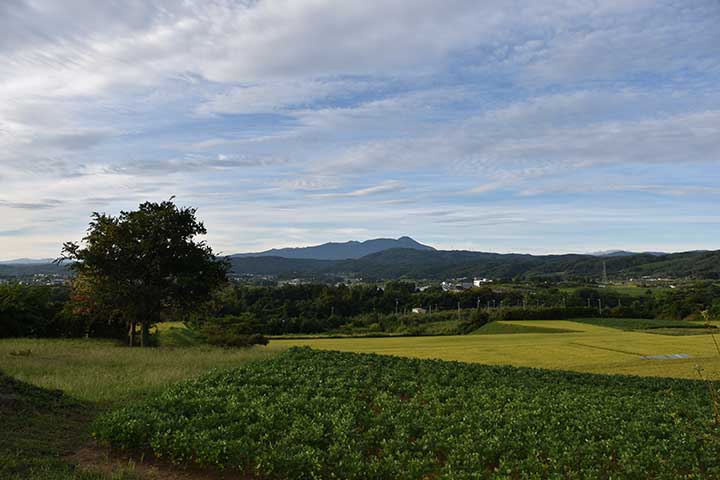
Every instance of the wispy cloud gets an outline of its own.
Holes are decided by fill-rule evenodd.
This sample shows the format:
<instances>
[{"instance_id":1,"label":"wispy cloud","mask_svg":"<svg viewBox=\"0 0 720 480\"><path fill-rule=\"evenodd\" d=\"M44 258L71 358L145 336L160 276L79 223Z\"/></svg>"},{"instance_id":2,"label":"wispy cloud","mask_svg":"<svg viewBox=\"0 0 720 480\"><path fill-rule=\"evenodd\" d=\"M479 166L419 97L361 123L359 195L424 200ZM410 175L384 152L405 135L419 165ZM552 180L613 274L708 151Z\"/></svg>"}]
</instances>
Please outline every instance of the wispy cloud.
<instances>
[{"instance_id":1,"label":"wispy cloud","mask_svg":"<svg viewBox=\"0 0 720 480\"><path fill-rule=\"evenodd\" d=\"M0 199L0 207L4 207L16 209L38 210L42 210L54 208L59 206L63 204L61 200L48 199L37 202L13 202Z\"/></svg>"},{"instance_id":2,"label":"wispy cloud","mask_svg":"<svg viewBox=\"0 0 720 480\"><path fill-rule=\"evenodd\" d=\"M720 5L716 0L591 2L434 0L369 2L299 1L247 2L243 0L120 2L10 0L0 3L0 213L5 231L2 248L11 256L54 256L62 241L81 236L90 210L102 207L110 212L173 195L199 208L210 229L209 242L226 251L346 239L351 236L415 235L438 246L530 251L597 250L634 247L611 242L663 240L663 249L710 248L720 229L713 221L720 180ZM613 223L609 229L596 228L587 218ZM682 237L675 225L692 225L691 233Z\"/></svg>"},{"instance_id":3,"label":"wispy cloud","mask_svg":"<svg viewBox=\"0 0 720 480\"><path fill-rule=\"evenodd\" d=\"M400 191L404 189L400 182L394 181L388 181L381 184L344 192L338 192L314 194L313 197L318 198L345 198L362 197Z\"/></svg>"}]
</instances>

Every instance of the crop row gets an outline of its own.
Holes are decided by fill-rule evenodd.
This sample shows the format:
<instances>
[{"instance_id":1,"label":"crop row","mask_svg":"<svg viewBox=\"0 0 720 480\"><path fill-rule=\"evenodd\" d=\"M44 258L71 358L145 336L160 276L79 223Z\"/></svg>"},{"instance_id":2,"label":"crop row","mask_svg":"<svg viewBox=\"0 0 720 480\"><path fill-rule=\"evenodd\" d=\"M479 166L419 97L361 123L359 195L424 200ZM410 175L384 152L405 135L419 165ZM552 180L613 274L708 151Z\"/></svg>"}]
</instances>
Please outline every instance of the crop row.
<instances>
[{"instance_id":1,"label":"crop row","mask_svg":"<svg viewBox=\"0 0 720 480\"><path fill-rule=\"evenodd\" d=\"M213 371L197 379L179 384L153 398L104 415L95 424L95 437L118 447L148 452L167 460L236 470L262 478L682 478L720 478L720 432L711 420L711 409L705 385L694 381L594 375L334 352L295 348L272 360L254 363L239 368Z\"/></svg>"}]
</instances>

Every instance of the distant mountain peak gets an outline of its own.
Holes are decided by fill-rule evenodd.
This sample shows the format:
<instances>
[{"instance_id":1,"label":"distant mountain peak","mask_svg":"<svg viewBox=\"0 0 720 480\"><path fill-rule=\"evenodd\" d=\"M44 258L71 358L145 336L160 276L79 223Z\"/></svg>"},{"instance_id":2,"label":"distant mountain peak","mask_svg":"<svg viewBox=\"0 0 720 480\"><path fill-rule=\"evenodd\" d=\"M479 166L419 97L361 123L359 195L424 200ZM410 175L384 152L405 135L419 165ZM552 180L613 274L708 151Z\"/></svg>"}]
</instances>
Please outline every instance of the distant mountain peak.
<instances>
[{"instance_id":1,"label":"distant mountain peak","mask_svg":"<svg viewBox=\"0 0 720 480\"><path fill-rule=\"evenodd\" d=\"M668 254L664 252L655 252L651 251L639 252L634 252L623 250L608 250L606 251L593 252L588 255L600 257L620 257L636 255L645 255L660 256Z\"/></svg>"},{"instance_id":2,"label":"distant mountain peak","mask_svg":"<svg viewBox=\"0 0 720 480\"><path fill-rule=\"evenodd\" d=\"M402 236L396 239L388 238L379 238L362 241L351 240L346 242L330 242L319 245L305 247L272 249L260 252L235 254L230 257L250 257L271 256L296 259L336 260L355 259L390 249L400 248L420 250L436 250L432 247L422 244L408 236Z\"/></svg>"},{"instance_id":3,"label":"distant mountain peak","mask_svg":"<svg viewBox=\"0 0 720 480\"><path fill-rule=\"evenodd\" d=\"M14 259L0 261L0 264L5 265L26 265L47 264L51 263L55 260L51 258L38 259L28 258L18 258Z\"/></svg>"}]
</instances>

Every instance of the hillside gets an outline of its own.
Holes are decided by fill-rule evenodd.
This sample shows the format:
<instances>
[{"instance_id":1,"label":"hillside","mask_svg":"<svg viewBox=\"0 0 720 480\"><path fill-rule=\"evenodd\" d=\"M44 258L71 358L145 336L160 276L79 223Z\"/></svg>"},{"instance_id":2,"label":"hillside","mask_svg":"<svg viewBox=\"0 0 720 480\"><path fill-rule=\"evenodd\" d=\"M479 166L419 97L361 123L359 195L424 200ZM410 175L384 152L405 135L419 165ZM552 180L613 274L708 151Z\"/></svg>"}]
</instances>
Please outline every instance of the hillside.
<instances>
[{"instance_id":1,"label":"hillside","mask_svg":"<svg viewBox=\"0 0 720 480\"><path fill-rule=\"evenodd\" d=\"M357 259L337 261L306 260L301 262L296 260L277 257L235 257L231 259L233 272L247 274L268 274L282 277L307 275L351 273L370 279L416 278L439 279L479 276L501 279L522 278L562 278L566 279L597 278L601 275L604 262L609 276L617 278L627 278L643 276L708 279L720 278L720 251L688 252L664 255L640 254L615 257L602 257L572 254L543 256L462 251L422 251L410 249L390 249Z\"/></svg>"},{"instance_id":2,"label":"hillside","mask_svg":"<svg viewBox=\"0 0 720 480\"><path fill-rule=\"evenodd\" d=\"M16 259L0 261L0 265L20 265L41 264L46 264L51 263L55 260L51 258L36 259L26 258L18 258Z\"/></svg>"},{"instance_id":3,"label":"hillside","mask_svg":"<svg viewBox=\"0 0 720 480\"><path fill-rule=\"evenodd\" d=\"M369 280L396 279L401 278L442 280L452 278L477 276L498 279L522 278L575 279L600 278L604 262L610 279L640 278L644 276L673 278L720 279L720 251L697 251L660 255L648 253L608 257L574 254L552 255L503 254L484 252L427 250L398 248L381 251L359 258L338 260L320 259L286 258L278 256L229 256L233 274L273 275L280 278L317 277L347 274L356 275ZM0 278L26 277L36 274L44 274L65 276L70 274L66 265L44 264L25 264L21 265L0 265Z\"/></svg>"},{"instance_id":4,"label":"hillside","mask_svg":"<svg viewBox=\"0 0 720 480\"><path fill-rule=\"evenodd\" d=\"M37 274L52 275L65 275L69 274L69 270L67 264L59 265L52 263L24 263L22 264L0 264L0 278L5 277L29 276Z\"/></svg>"},{"instance_id":5,"label":"hillside","mask_svg":"<svg viewBox=\"0 0 720 480\"><path fill-rule=\"evenodd\" d=\"M306 247L273 249L256 253L244 253L231 255L232 258L243 257L279 257L291 259L335 260L356 259L386 250L399 248L433 252L434 248L420 243L409 237L404 236L397 239L383 238L373 239L361 242L351 241L339 243L331 242L319 245Z\"/></svg>"},{"instance_id":6,"label":"hillside","mask_svg":"<svg viewBox=\"0 0 720 480\"><path fill-rule=\"evenodd\" d=\"M290 277L315 275L334 271L335 262L328 260L302 259L292 259L273 256L259 256L237 257L234 256L230 258L232 267L231 272L239 274L249 274L272 275L284 277Z\"/></svg>"}]
</instances>

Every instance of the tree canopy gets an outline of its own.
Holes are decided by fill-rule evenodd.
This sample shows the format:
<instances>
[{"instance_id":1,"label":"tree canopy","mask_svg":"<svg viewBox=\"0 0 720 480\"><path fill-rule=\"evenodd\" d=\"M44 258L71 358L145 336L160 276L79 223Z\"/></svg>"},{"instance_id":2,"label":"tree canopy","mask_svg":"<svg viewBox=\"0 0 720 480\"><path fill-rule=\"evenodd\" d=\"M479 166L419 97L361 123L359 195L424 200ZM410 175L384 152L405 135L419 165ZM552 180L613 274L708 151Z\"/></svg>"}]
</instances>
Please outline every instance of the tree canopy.
<instances>
[{"instance_id":1,"label":"tree canopy","mask_svg":"<svg viewBox=\"0 0 720 480\"><path fill-rule=\"evenodd\" d=\"M209 299L213 290L226 281L227 264L217 258L204 240L197 240L198 236L206 234L204 224L196 219L196 208L179 208L171 200L159 203L145 202L136 211L122 211L118 217L94 212L86 235L80 243L68 242L63 245L62 259L74 261L71 267L76 273L73 298L79 310L88 315L102 316L107 322L119 324L129 329L129 342L133 344L136 325L141 325L141 344L146 344L149 328L169 313L182 314L190 312Z\"/></svg>"}]
</instances>

